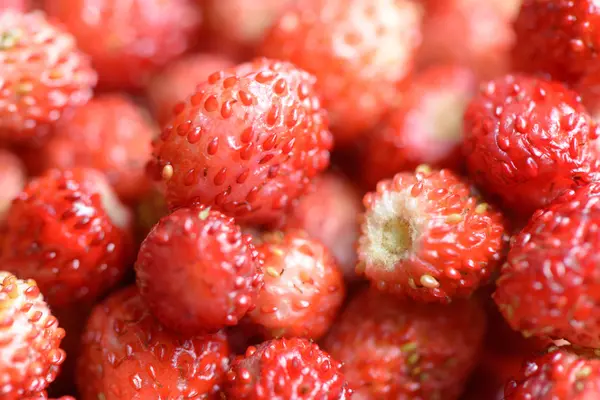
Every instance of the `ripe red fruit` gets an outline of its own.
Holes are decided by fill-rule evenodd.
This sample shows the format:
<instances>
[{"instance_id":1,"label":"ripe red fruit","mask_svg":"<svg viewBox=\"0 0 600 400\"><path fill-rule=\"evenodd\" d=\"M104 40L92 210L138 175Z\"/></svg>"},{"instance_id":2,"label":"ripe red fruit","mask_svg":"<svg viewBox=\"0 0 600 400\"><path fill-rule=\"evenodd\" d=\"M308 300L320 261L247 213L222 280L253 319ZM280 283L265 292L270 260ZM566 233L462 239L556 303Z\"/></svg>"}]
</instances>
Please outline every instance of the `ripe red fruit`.
<instances>
[{"instance_id":1,"label":"ripe red fruit","mask_svg":"<svg viewBox=\"0 0 600 400\"><path fill-rule=\"evenodd\" d=\"M480 93L473 98L465 114L464 129L464 148L469 174L481 189L500 198L506 207L517 213L529 215L539 208L545 206L564 191L589 180L589 174L593 158L590 142L598 136L596 126L581 104L579 96L558 83L521 75L508 75L483 85Z\"/></svg>"},{"instance_id":2,"label":"ripe red fruit","mask_svg":"<svg viewBox=\"0 0 600 400\"><path fill-rule=\"evenodd\" d=\"M163 178L165 182L167 203L173 208L197 201L209 205L237 218L240 222L267 223L275 221L307 188L312 178L328 166L332 138L327 129L327 116L313 90L315 78L290 64L264 59L258 59L229 70L212 74L185 103L178 107L178 114L165 128L154 148L155 159L149 166L150 172Z\"/></svg>"},{"instance_id":3,"label":"ripe red fruit","mask_svg":"<svg viewBox=\"0 0 600 400\"><path fill-rule=\"evenodd\" d=\"M86 169L52 170L30 182L14 201L8 213L6 233L3 241L2 262L4 268L20 276L27 276L36 280L50 305L60 306L85 300L93 300L119 281L129 265L131 251L130 212L118 201L103 175L94 170Z\"/></svg>"},{"instance_id":4,"label":"ripe red fruit","mask_svg":"<svg viewBox=\"0 0 600 400\"><path fill-rule=\"evenodd\" d=\"M96 74L91 68L88 58L77 49L75 39L61 27L47 20L43 13L35 12L25 14L10 10L0 13L0 137L3 141L22 142L47 135L52 124L71 108L85 104L92 97L92 89L96 83Z\"/></svg>"},{"instance_id":5,"label":"ripe red fruit","mask_svg":"<svg viewBox=\"0 0 600 400\"><path fill-rule=\"evenodd\" d=\"M76 38L78 44L83 51L91 56L94 66L98 72L101 85L106 88L142 88L154 72L189 49L197 36L201 18L200 12L191 0L132 0L125 3L120 0L96 0L92 6L88 0L46 0L45 8L50 16L59 19Z\"/></svg>"},{"instance_id":6,"label":"ripe red fruit","mask_svg":"<svg viewBox=\"0 0 600 400\"><path fill-rule=\"evenodd\" d=\"M18 157L12 153L4 149L0 149L0 186L2 190L0 194L0 225L6 219L8 211L14 198L19 194L25 185L26 179L25 167Z\"/></svg>"},{"instance_id":7,"label":"ripe red fruit","mask_svg":"<svg viewBox=\"0 0 600 400\"><path fill-rule=\"evenodd\" d=\"M265 282L256 300L256 308L249 313L249 320L258 327L258 331L266 338L283 337L304 337L316 340L327 331L333 322L344 299L345 291L343 276L333 257L322 243L310 238L304 231L291 231L286 233L271 233L263 236L263 243L258 245L257 249L264 257Z\"/></svg>"},{"instance_id":8,"label":"ripe red fruit","mask_svg":"<svg viewBox=\"0 0 600 400\"><path fill-rule=\"evenodd\" d=\"M461 300L445 305L405 302L375 291L369 290L360 292L351 301L324 341L324 347L335 358L342 362L342 368L356 399L457 399L463 388L471 371L477 362L485 330L485 315L479 303Z\"/></svg>"},{"instance_id":9,"label":"ripe red fruit","mask_svg":"<svg viewBox=\"0 0 600 400\"><path fill-rule=\"evenodd\" d=\"M527 336L533 335L555 339L565 339L573 344L588 347L600 347L600 294L598 290L600 283L600 272L597 267L600 257L596 250L600 242L600 183L594 183L566 194L546 209L536 212L527 226L512 242L507 261L498 280L494 300L513 329L521 331Z\"/></svg>"},{"instance_id":10,"label":"ripe red fruit","mask_svg":"<svg viewBox=\"0 0 600 400\"><path fill-rule=\"evenodd\" d=\"M236 324L254 305L255 298L263 282L262 261L254 247L250 236L242 234L240 227L236 225L233 219L204 206L196 206L189 208L182 208L161 219L142 243L135 266L138 287L153 314L169 329L189 335L218 330Z\"/></svg>"},{"instance_id":11,"label":"ripe red fruit","mask_svg":"<svg viewBox=\"0 0 600 400\"><path fill-rule=\"evenodd\" d=\"M222 332L191 337L179 336L163 327L152 315L134 287L130 287L113 294L95 308L88 322L83 338L76 379L82 400L113 399L129 399L133 400L195 398L216 399L228 367L229 351L226 337Z\"/></svg>"},{"instance_id":12,"label":"ripe red fruit","mask_svg":"<svg viewBox=\"0 0 600 400\"><path fill-rule=\"evenodd\" d=\"M311 0L299 2L283 14L266 36L262 48L262 55L288 61L317 76L317 89L323 100L324 106L330 113L334 135L338 145L349 145L362 133L375 125L391 105L396 95L396 86L411 71L414 52L420 41L421 10L416 3L408 0Z\"/></svg>"},{"instance_id":13,"label":"ripe red fruit","mask_svg":"<svg viewBox=\"0 0 600 400\"><path fill-rule=\"evenodd\" d=\"M167 123L175 116L173 111L176 105L185 100L194 93L197 86L206 81L212 73L234 66L233 61L224 56L215 54L195 54L171 63L163 70L159 73L153 76L148 85L147 90L147 94L150 105L159 123L163 125Z\"/></svg>"},{"instance_id":14,"label":"ripe red fruit","mask_svg":"<svg viewBox=\"0 0 600 400\"><path fill-rule=\"evenodd\" d=\"M286 218L284 225L285 229L304 230L312 237L324 244L335 258L346 280L350 281L356 279L355 269L357 257L355 247L359 234L359 226L358 217L362 210L361 198L358 191L347 178L338 173L328 172L316 178L313 191L300 199L297 205Z\"/></svg>"},{"instance_id":15,"label":"ripe red fruit","mask_svg":"<svg viewBox=\"0 0 600 400\"><path fill-rule=\"evenodd\" d=\"M3 0L0 4L0 11L3 12L9 9L15 10L18 11L25 11L26 9L26 4L25 0Z\"/></svg>"},{"instance_id":16,"label":"ripe red fruit","mask_svg":"<svg viewBox=\"0 0 600 400\"><path fill-rule=\"evenodd\" d=\"M513 67L520 71L528 73L539 73L548 74L551 78L569 83L575 83L582 75L588 67L598 62L598 53L600 49L600 9L594 0L524 0L519 14L514 25L516 36L515 46L513 52Z\"/></svg>"},{"instance_id":17,"label":"ripe red fruit","mask_svg":"<svg viewBox=\"0 0 600 400\"><path fill-rule=\"evenodd\" d=\"M449 168L457 170L461 167L463 160L461 149L462 141L462 117L468 103L476 89L476 80L471 70L458 66L444 65L430 68L417 75L400 95L399 104L391 110L380 127L367 137L363 151L362 170L362 179L369 188L373 188L379 180L392 177L400 171L411 170L424 163L440 168Z\"/></svg>"},{"instance_id":18,"label":"ripe red fruit","mask_svg":"<svg viewBox=\"0 0 600 400\"><path fill-rule=\"evenodd\" d=\"M547 353L533 358L525 363L518 376L505 386L505 399L510 400L549 400L560 399L581 400L596 399L600 390L600 360L595 349L576 349L568 347L552 347L548 349Z\"/></svg>"},{"instance_id":19,"label":"ripe red fruit","mask_svg":"<svg viewBox=\"0 0 600 400\"><path fill-rule=\"evenodd\" d=\"M596 123L600 122L600 63L590 67L578 82L574 88L581 96L582 102Z\"/></svg>"},{"instance_id":20,"label":"ripe red fruit","mask_svg":"<svg viewBox=\"0 0 600 400\"><path fill-rule=\"evenodd\" d=\"M0 399L21 399L43 390L54 380L65 357L65 353L59 347L65 335L64 329L59 328L57 319L52 315L36 283L32 280L21 280L7 272L0 272L0 318L2 325L0 332L0 353L2 361L0 368Z\"/></svg>"},{"instance_id":21,"label":"ripe red fruit","mask_svg":"<svg viewBox=\"0 0 600 400\"><path fill-rule=\"evenodd\" d=\"M241 400L286 400L290 399L305 400L313 399L334 400L345 400L350 398L351 392L347 387L347 383L340 371L341 365L322 350L315 344L305 339L297 338L277 339L265 342L257 347L252 346L248 348L244 357L239 357L234 361L228 374L224 390L226 398Z\"/></svg>"},{"instance_id":22,"label":"ripe red fruit","mask_svg":"<svg viewBox=\"0 0 600 400\"><path fill-rule=\"evenodd\" d=\"M365 194L364 203L366 208L358 250L359 264L356 271L361 272L381 290L408 295L422 301L448 302L453 298L469 296L488 279L502 257L506 239L501 214L472 194L470 186L449 170L432 171L428 166L421 166L413 173L399 173L393 179L380 182L377 186L377 191Z\"/></svg>"}]
</instances>

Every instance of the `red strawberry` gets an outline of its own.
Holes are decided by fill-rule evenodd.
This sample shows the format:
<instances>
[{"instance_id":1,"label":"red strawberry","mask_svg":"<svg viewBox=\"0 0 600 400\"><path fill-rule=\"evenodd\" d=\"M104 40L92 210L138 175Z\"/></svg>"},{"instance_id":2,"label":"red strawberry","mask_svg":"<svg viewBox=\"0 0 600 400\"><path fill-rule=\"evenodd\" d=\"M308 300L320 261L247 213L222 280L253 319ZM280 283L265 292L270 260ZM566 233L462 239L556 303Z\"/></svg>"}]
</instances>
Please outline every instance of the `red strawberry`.
<instances>
[{"instance_id":1,"label":"red strawberry","mask_svg":"<svg viewBox=\"0 0 600 400\"><path fill-rule=\"evenodd\" d=\"M265 342L257 347L252 346L248 348L244 357L238 357L233 363L228 373L224 391L226 398L241 400L307 400L311 399L334 400L345 400L350 398L352 392L347 389L347 384L340 370L341 365L324 352L315 344L305 339L297 338L277 339Z\"/></svg>"},{"instance_id":2,"label":"red strawberry","mask_svg":"<svg viewBox=\"0 0 600 400\"><path fill-rule=\"evenodd\" d=\"M129 264L131 251L130 224L130 212L116 198L104 177L95 170L82 169L63 171L51 170L44 175L31 181L17 197L9 211L6 232L2 251L4 268L19 275L35 278L51 306L59 306L96 298L120 280Z\"/></svg>"},{"instance_id":3,"label":"red strawberry","mask_svg":"<svg viewBox=\"0 0 600 400\"><path fill-rule=\"evenodd\" d=\"M324 347L335 358L343 363L342 370L354 392L353 399L367 400L372 399L457 399L471 371L476 364L483 339L485 327L485 315L479 303L459 300L449 305L427 304L418 304L402 301L374 291L362 291L354 297L324 341Z\"/></svg>"},{"instance_id":4,"label":"red strawberry","mask_svg":"<svg viewBox=\"0 0 600 400\"><path fill-rule=\"evenodd\" d=\"M18 11L25 11L27 7L26 6L26 1L24 0L1 0L0 5L0 12L3 12L9 9L15 10Z\"/></svg>"},{"instance_id":5,"label":"red strawberry","mask_svg":"<svg viewBox=\"0 0 600 400\"><path fill-rule=\"evenodd\" d=\"M343 145L351 144L361 133L374 126L391 105L396 95L396 85L411 71L414 52L420 41L419 27L421 20L420 8L410 0L309 0L299 2L280 17L266 37L261 51L266 56L289 61L317 76L317 89L323 100L325 108L330 112L336 143Z\"/></svg>"},{"instance_id":6,"label":"red strawberry","mask_svg":"<svg viewBox=\"0 0 600 400\"><path fill-rule=\"evenodd\" d=\"M482 189L499 197L508 208L523 215L530 215L537 209L546 205L562 192L589 179L589 173L593 159L590 142L597 137L596 127L580 102L579 96L558 83L520 75L509 75L483 84L480 93L473 98L465 114L464 129L464 149L470 175Z\"/></svg>"},{"instance_id":7,"label":"red strawberry","mask_svg":"<svg viewBox=\"0 0 600 400\"><path fill-rule=\"evenodd\" d=\"M519 375L505 386L505 400L553 400L557 399L574 400L592 400L597 398L600 391L600 361L597 350L576 349L569 347L551 347L546 353L532 359L525 363Z\"/></svg>"},{"instance_id":8,"label":"red strawberry","mask_svg":"<svg viewBox=\"0 0 600 400\"><path fill-rule=\"evenodd\" d=\"M600 272L597 267L600 260L597 249L600 244L600 183L594 183L566 194L546 209L536 212L527 226L512 242L507 261L498 280L494 298L503 314L513 329L521 331L527 336L531 335L567 340L573 344L589 347L600 347Z\"/></svg>"},{"instance_id":9,"label":"red strawberry","mask_svg":"<svg viewBox=\"0 0 600 400\"><path fill-rule=\"evenodd\" d=\"M145 173L145 166L150 157L152 149L150 144L155 135L155 128L140 108L125 96L110 94L97 97L84 106L75 111L72 116L60 120L55 127L55 134L45 146L42 154L45 169L53 168L66 169L76 167L85 167L94 168L104 173L120 197L128 201L135 201L148 188L149 183Z\"/></svg>"},{"instance_id":10,"label":"red strawberry","mask_svg":"<svg viewBox=\"0 0 600 400\"><path fill-rule=\"evenodd\" d=\"M229 361L229 349L225 335L221 333L187 337L177 335L164 328L151 314L133 286L112 295L94 309L86 327L76 378L82 400L117 399L143 400L150 399L218 399L218 392L225 377Z\"/></svg>"},{"instance_id":11,"label":"red strawberry","mask_svg":"<svg viewBox=\"0 0 600 400\"><path fill-rule=\"evenodd\" d=\"M261 334L266 338L283 337L304 337L317 340L329 329L344 299L345 289L342 274L333 257L322 243L308 237L304 231L291 231L286 233L274 233L263 235L263 244L256 246L264 258L265 283L256 300L256 308L249 313L249 320L258 327Z\"/></svg>"},{"instance_id":12,"label":"red strawberry","mask_svg":"<svg viewBox=\"0 0 600 400\"><path fill-rule=\"evenodd\" d=\"M155 161L149 166L151 172L162 177L166 184L166 197L171 209L196 201L213 206L245 222L264 223L275 221L307 189L310 179L328 166L332 140L327 128L327 116L313 90L315 78L290 64L264 59L258 59L253 62L242 64L233 69L212 74L185 103L178 107L178 114L164 130L154 147Z\"/></svg>"},{"instance_id":13,"label":"red strawberry","mask_svg":"<svg viewBox=\"0 0 600 400\"><path fill-rule=\"evenodd\" d=\"M59 328L57 319L52 315L36 283L32 280L21 280L7 272L0 272L0 320L2 321L0 331L0 355L2 362L0 368L0 398L10 400L18 400L43 390L54 380L65 357L64 351L59 348L61 342L65 335L64 329Z\"/></svg>"},{"instance_id":14,"label":"red strawberry","mask_svg":"<svg viewBox=\"0 0 600 400\"><path fill-rule=\"evenodd\" d=\"M48 14L61 20L77 39L78 44L85 53L91 56L94 66L98 71L101 85L110 88L141 88L146 84L152 73L189 49L197 36L201 17L199 11L191 0L129 0L125 3L121 0L95 0L92 6L88 0L45 0L45 7Z\"/></svg>"},{"instance_id":15,"label":"red strawberry","mask_svg":"<svg viewBox=\"0 0 600 400\"><path fill-rule=\"evenodd\" d=\"M516 40L513 52L513 65L517 70L529 73L545 73L554 79L574 83L578 80L589 66L598 63L597 54L600 50L600 9L594 0L524 0L521 10L515 23Z\"/></svg>"},{"instance_id":16,"label":"red strawberry","mask_svg":"<svg viewBox=\"0 0 600 400\"><path fill-rule=\"evenodd\" d=\"M365 195L364 202L366 208L358 250L359 262L356 272L362 272L381 290L408 295L422 301L432 301L449 302L452 298L469 296L488 279L502 257L505 243L505 235L502 216L489 205L471 194L469 185L448 170L432 171L428 166L421 166L413 173L399 173L391 180L381 181L377 186L377 191Z\"/></svg>"},{"instance_id":17,"label":"red strawberry","mask_svg":"<svg viewBox=\"0 0 600 400\"><path fill-rule=\"evenodd\" d=\"M190 208L182 208L161 219L142 243L135 266L138 286L151 311L165 326L175 331L191 335L209 331L216 331L227 326L234 325L254 306L254 301L263 282L262 261L252 243L250 236L244 235L233 219L204 206L195 206Z\"/></svg>"},{"instance_id":18,"label":"red strawberry","mask_svg":"<svg viewBox=\"0 0 600 400\"><path fill-rule=\"evenodd\" d=\"M35 12L24 14L13 11L0 12L0 139L5 141L20 142L47 135L50 125L69 109L86 103L92 95L92 89L96 82L96 74L91 68L88 58L77 49L74 38L61 27L47 20L43 13Z\"/></svg>"},{"instance_id":19,"label":"red strawberry","mask_svg":"<svg viewBox=\"0 0 600 400\"><path fill-rule=\"evenodd\" d=\"M421 47L417 55L417 61L420 66L430 66L449 63L462 65L471 68L479 78L488 79L496 77L509 71L511 66L510 50L515 40L512 22L518 13L521 0L448 0L444 1L434 0L421 0L425 7L422 31L423 38Z\"/></svg>"},{"instance_id":20,"label":"red strawberry","mask_svg":"<svg viewBox=\"0 0 600 400\"><path fill-rule=\"evenodd\" d=\"M472 72L468 69L456 66L437 66L426 70L415 77L401 94L398 106L392 109L380 127L367 137L363 152L362 169L363 181L372 189L379 180L392 177L398 172L405 170L412 170L421 164L426 163L436 167L459 169L463 160L461 151L462 137L462 117L468 102L476 90L476 81Z\"/></svg>"},{"instance_id":21,"label":"red strawberry","mask_svg":"<svg viewBox=\"0 0 600 400\"><path fill-rule=\"evenodd\" d=\"M346 280L350 281L356 279L355 267L357 259L355 245L359 235L359 227L358 216L362 210L361 198L358 191L347 178L340 174L330 172L315 178L315 188L311 193L301 198L298 204L287 217L285 221L285 229L293 229L304 230L312 237L322 242L336 259Z\"/></svg>"},{"instance_id":22,"label":"red strawberry","mask_svg":"<svg viewBox=\"0 0 600 400\"><path fill-rule=\"evenodd\" d=\"M592 117L596 122L600 122L600 62L596 65L590 67L578 82L575 87L575 89L581 96L582 102Z\"/></svg>"},{"instance_id":23,"label":"red strawberry","mask_svg":"<svg viewBox=\"0 0 600 400\"><path fill-rule=\"evenodd\" d=\"M0 224L6 219L8 211L13 200L21 191L25 185L26 179L25 167L17 156L6 150L0 148L0 186L3 190L0 194Z\"/></svg>"},{"instance_id":24,"label":"red strawberry","mask_svg":"<svg viewBox=\"0 0 600 400\"><path fill-rule=\"evenodd\" d=\"M154 76L150 81L147 88L148 99L153 110L160 124L162 125L169 122L174 115L173 110L178 103L184 101L193 94L197 86L205 81L212 73L228 68L233 67L233 62L224 56L213 54L197 54L175 61L170 64L162 71Z\"/></svg>"}]
</instances>

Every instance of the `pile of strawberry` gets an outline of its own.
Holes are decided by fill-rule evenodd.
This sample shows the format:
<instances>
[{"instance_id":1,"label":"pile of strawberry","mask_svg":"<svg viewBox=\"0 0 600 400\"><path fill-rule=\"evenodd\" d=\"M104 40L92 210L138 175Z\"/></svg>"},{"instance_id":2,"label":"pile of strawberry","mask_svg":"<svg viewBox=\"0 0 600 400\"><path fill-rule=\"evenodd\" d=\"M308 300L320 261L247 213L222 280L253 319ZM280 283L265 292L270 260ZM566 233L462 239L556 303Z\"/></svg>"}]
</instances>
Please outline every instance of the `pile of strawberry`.
<instances>
[{"instance_id":1,"label":"pile of strawberry","mask_svg":"<svg viewBox=\"0 0 600 400\"><path fill-rule=\"evenodd\" d=\"M211 400L600 400L600 33L600 2L583 0L0 0L0 400Z\"/></svg>"}]
</instances>

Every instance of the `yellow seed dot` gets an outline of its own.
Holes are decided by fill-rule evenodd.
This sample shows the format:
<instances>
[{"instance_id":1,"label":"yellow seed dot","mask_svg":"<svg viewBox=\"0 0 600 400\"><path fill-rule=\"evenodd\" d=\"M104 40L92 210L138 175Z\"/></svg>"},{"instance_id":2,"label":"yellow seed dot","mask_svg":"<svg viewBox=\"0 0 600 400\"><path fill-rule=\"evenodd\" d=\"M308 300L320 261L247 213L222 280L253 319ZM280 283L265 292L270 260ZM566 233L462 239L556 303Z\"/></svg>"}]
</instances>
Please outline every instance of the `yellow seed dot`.
<instances>
[{"instance_id":1,"label":"yellow seed dot","mask_svg":"<svg viewBox=\"0 0 600 400\"><path fill-rule=\"evenodd\" d=\"M415 171L417 173L430 174L432 170L430 166L426 164L422 164L418 166Z\"/></svg>"},{"instance_id":2,"label":"yellow seed dot","mask_svg":"<svg viewBox=\"0 0 600 400\"><path fill-rule=\"evenodd\" d=\"M584 366L584 367L577 371L576 374L577 379L583 379L589 376L591 373L592 372L591 367L587 366Z\"/></svg>"},{"instance_id":3,"label":"yellow seed dot","mask_svg":"<svg viewBox=\"0 0 600 400\"><path fill-rule=\"evenodd\" d=\"M413 278L409 278L408 282L409 286L413 289L417 289L417 287Z\"/></svg>"},{"instance_id":4,"label":"yellow seed dot","mask_svg":"<svg viewBox=\"0 0 600 400\"><path fill-rule=\"evenodd\" d=\"M458 223L459 222L463 220L463 218L461 214L451 214L446 217L446 222L452 224Z\"/></svg>"},{"instance_id":5,"label":"yellow seed dot","mask_svg":"<svg viewBox=\"0 0 600 400\"><path fill-rule=\"evenodd\" d=\"M484 202L485 203L481 203L476 206L475 211L478 214L482 214L486 212L488 208L488 204Z\"/></svg>"},{"instance_id":6,"label":"yellow seed dot","mask_svg":"<svg viewBox=\"0 0 600 400\"><path fill-rule=\"evenodd\" d=\"M206 220L208 217L210 213L210 208L208 207L199 212L198 217L201 220Z\"/></svg>"},{"instance_id":7,"label":"yellow seed dot","mask_svg":"<svg viewBox=\"0 0 600 400\"><path fill-rule=\"evenodd\" d=\"M172 178L173 174L173 168L170 164L163 166L162 174L161 174L163 179L165 180L169 180Z\"/></svg>"},{"instance_id":8,"label":"yellow seed dot","mask_svg":"<svg viewBox=\"0 0 600 400\"><path fill-rule=\"evenodd\" d=\"M430 275L425 274L420 277L420 281L421 285L425 287L430 289L439 287L439 283L437 279Z\"/></svg>"},{"instance_id":9,"label":"yellow seed dot","mask_svg":"<svg viewBox=\"0 0 600 400\"><path fill-rule=\"evenodd\" d=\"M273 267L270 266L266 268L266 273L270 276L276 278L280 276L280 273Z\"/></svg>"}]
</instances>

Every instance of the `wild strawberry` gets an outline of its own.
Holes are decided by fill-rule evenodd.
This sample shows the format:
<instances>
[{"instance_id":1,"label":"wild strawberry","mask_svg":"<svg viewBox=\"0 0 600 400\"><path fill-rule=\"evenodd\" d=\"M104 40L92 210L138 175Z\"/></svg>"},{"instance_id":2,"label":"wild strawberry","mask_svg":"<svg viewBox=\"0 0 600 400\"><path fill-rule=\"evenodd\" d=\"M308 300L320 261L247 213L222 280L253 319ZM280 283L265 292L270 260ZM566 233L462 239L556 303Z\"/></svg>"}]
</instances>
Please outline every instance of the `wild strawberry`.
<instances>
[{"instance_id":1,"label":"wild strawberry","mask_svg":"<svg viewBox=\"0 0 600 400\"><path fill-rule=\"evenodd\" d=\"M0 224L6 219L8 211L13 200L21 191L25 185L26 177L25 167L18 157L12 153L4 149L0 149L0 186L3 190L0 194Z\"/></svg>"},{"instance_id":2,"label":"wild strawberry","mask_svg":"<svg viewBox=\"0 0 600 400\"><path fill-rule=\"evenodd\" d=\"M46 169L52 168L67 169L75 167L85 167L94 168L104 173L119 196L123 199L131 202L139 198L150 185L145 172L145 166L150 157L152 151L150 143L155 135L155 128L140 108L126 97L114 93L94 98L86 105L78 109L71 116L59 120L55 128L55 134L45 146L42 155Z\"/></svg>"},{"instance_id":3,"label":"wild strawberry","mask_svg":"<svg viewBox=\"0 0 600 400\"><path fill-rule=\"evenodd\" d=\"M575 83L590 65L597 63L597 54L600 49L600 10L594 0L524 0L519 14L514 25L516 36L515 46L513 52L513 65L517 70L528 73L541 73L548 74L551 78L569 83Z\"/></svg>"},{"instance_id":4,"label":"wild strawberry","mask_svg":"<svg viewBox=\"0 0 600 400\"><path fill-rule=\"evenodd\" d=\"M301 400L317 399L330 400L345 400L350 398L351 392L347 387L347 383L340 371L341 365L316 345L306 339L296 338L289 339L277 339L265 342L257 347L252 346L248 348L244 357L238 357L233 363L228 373L224 391L226 398L241 400L286 400L290 399Z\"/></svg>"},{"instance_id":5,"label":"wild strawberry","mask_svg":"<svg viewBox=\"0 0 600 400\"><path fill-rule=\"evenodd\" d=\"M596 350L575 349L571 347L560 347L552 346L546 353L531 359L524 364L518 376L507 384L505 388L505 400L527 400L531 399L542 400L567 399L572 400L579 400L596 399L600 390L600 361Z\"/></svg>"},{"instance_id":6,"label":"wild strawberry","mask_svg":"<svg viewBox=\"0 0 600 400\"><path fill-rule=\"evenodd\" d=\"M233 56L244 59L253 56L265 33L289 5L293 4L298 0L263 0L257 1L235 0L197 0L202 4L206 22L208 47L216 51L224 52Z\"/></svg>"},{"instance_id":7,"label":"wild strawberry","mask_svg":"<svg viewBox=\"0 0 600 400\"><path fill-rule=\"evenodd\" d=\"M587 181L593 158L590 143L598 134L594 123L581 104L579 96L558 83L521 75L508 75L482 85L480 92L471 101L465 114L464 127L464 148L469 174L482 189L499 197L507 208L524 215L531 215L535 210L548 204L558 195L571 187Z\"/></svg>"},{"instance_id":8,"label":"wild strawberry","mask_svg":"<svg viewBox=\"0 0 600 400\"><path fill-rule=\"evenodd\" d=\"M471 194L469 185L448 170L432 171L428 166L421 166L413 173L399 173L391 180L381 181L377 186L377 191L365 194L364 203L366 208L358 250L359 264L357 272L361 272L381 290L408 295L419 300L447 302L456 297L467 297L489 278L502 256L505 243L505 236L502 216L490 206Z\"/></svg>"},{"instance_id":9,"label":"wild strawberry","mask_svg":"<svg viewBox=\"0 0 600 400\"><path fill-rule=\"evenodd\" d=\"M179 60L176 60L159 73L153 76L148 85L147 90L148 99L156 117L161 125L167 124L174 115L173 111L176 105L185 100L194 93L196 87L205 81L214 72L235 66L232 61L224 56L213 54L195 54Z\"/></svg>"},{"instance_id":10,"label":"wild strawberry","mask_svg":"<svg viewBox=\"0 0 600 400\"><path fill-rule=\"evenodd\" d=\"M0 398L10 400L22 399L43 390L54 380L65 357L65 353L59 347L65 335L64 329L59 328L57 319L52 315L36 283L32 280L21 280L7 272L0 272L0 319L2 323L0 330L0 354L2 362L0 366Z\"/></svg>"},{"instance_id":11,"label":"wild strawberry","mask_svg":"<svg viewBox=\"0 0 600 400\"><path fill-rule=\"evenodd\" d=\"M264 59L258 59L253 62L242 64L233 69L212 74L185 103L178 106L178 114L165 128L154 148L155 160L150 165L150 171L161 176L166 184L166 196L169 207L174 208L197 201L212 206L244 222L265 223L277 220L307 188L311 178L328 166L332 138L327 129L327 116L313 90L315 78L290 64Z\"/></svg>"},{"instance_id":12,"label":"wild strawberry","mask_svg":"<svg viewBox=\"0 0 600 400\"><path fill-rule=\"evenodd\" d=\"M423 304L402 301L371 290L361 292L354 297L324 340L324 348L335 358L343 363L342 369L354 393L353 399L457 399L477 361L485 329L485 314L478 303L460 300L449 305Z\"/></svg>"},{"instance_id":13,"label":"wild strawberry","mask_svg":"<svg viewBox=\"0 0 600 400\"><path fill-rule=\"evenodd\" d=\"M445 1L433 0L421 0L425 7L422 29L422 44L417 55L417 62L422 67L444 64L457 64L471 68L480 79L491 79L508 72L511 66L511 59L510 52L515 39L512 22L518 13L521 0L449 0Z\"/></svg>"},{"instance_id":14,"label":"wild strawberry","mask_svg":"<svg viewBox=\"0 0 600 400\"><path fill-rule=\"evenodd\" d=\"M236 325L251 307L263 282L262 261L252 243L250 236L243 235L233 219L204 206L196 206L189 208L182 208L161 219L142 243L135 266L138 287L149 307L158 320L170 329L190 335L211 331L216 331L227 326Z\"/></svg>"},{"instance_id":15,"label":"wild strawberry","mask_svg":"<svg viewBox=\"0 0 600 400\"><path fill-rule=\"evenodd\" d=\"M62 21L70 32L76 37L78 44L85 53L90 55L94 66L98 72L101 85L106 88L142 88L154 72L190 48L198 31L201 20L200 12L191 0L130 0L125 3L120 0L96 0L92 7L87 0L51 0L45 2L45 8L49 15Z\"/></svg>"},{"instance_id":16,"label":"wild strawberry","mask_svg":"<svg viewBox=\"0 0 600 400\"><path fill-rule=\"evenodd\" d=\"M369 188L373 188L379 180L390 178L400 171L411 170L424 163L441 168L459 169L463 161L461 150L462 138L462 117L468 102L476 90L476 81L472 72L466 68L448 65L432 67L417 75L400 95L399 104L389 114L378 128L366 138L362 167L363 180Z\"/></svg>"},{"instance_id":17,"label":"wild strawberry","mask_svg":"<svg viewBox=\"0 0 600 400\"><path fill-rule=\"evenodd\" d=\"M96 298L120 280L129 264L131 248L130 227L130 213L116 198L105 178L95 170L84 169L64 170L51 170L44 175L29 182L13 203L8 213L6 232L2 252L2 266L15 274L35 278L50 305L59 306Z\"/></svg>"},{"instance_id":18,"label":"wild strawberry","mask_svg":"<svg viewBox=\"0 0 600 400\"><path fill-rule=\"evenodd\" d=\"M130 287L113 294L95 308L87 324L78 365L76 379L82 400L113 399L129 399L133 400L195 398L216 399L229 364L229 349L225 335L220 333L188 337L176 335L162 326L152 315L134 287Z\"/></svg>"},{"instance_id":19,"label":"wild strawberry","mask_svg":"<svg viewBox=\"0 0 600 400\"><path fill-rule=\"evenodd\" d=\"M286 233L271 233L263 236L264 242L256 247L264 258L265 283L256 300L256 308L249 313L249 320L258 327L261 334L266 338L283 337L304 337L317 340L329 329L344 299L345 291L343 276L333 257L322 243L310 238L304 231L291 231Z\"/></svg>"},{"instance_id":20,"label":"wild strawberry","mask_svg":"<svg viewBox=\"0 0 600 400\"><path fill-rule=\"evenodd\" d=\"M337 263L341 269L345 279L350 281L356 279L355 267L357 259L355 245L359 235L359 226L358 217L362 210L361 198L358 191L346 177L339 173L330 172L315 178L315 186L312 192L302 197L297 205L287 217L284 224L285 229L304 230L312 237L318 240L325 245L336 259Z\"/></svg>"},{"instance_id":21,"label":"wild strawberry","mask_svg":"<svg viewBox=\"0 0 600 400\"><path fill-rule=\"evenodd\" d=\"M61 27L47 20L43 13L35 12L25 14L10 10L0 13L0 137L3 141L20 142L47 135L51 126L59 117L71 108L85 104L92 97L92 89L96 83L96 74L91 68L88 58L77 49L73 36Z\"/></svg>"},{"instance_id":22,"label":"wild strawberry","mask_svg":"<svg viewBox=\"0 0 600 400\"><path fill-rule=\"evenodd\" d=\"M600 294L597 289L600 284L600 272L596 266L600 261L596 248L600 243L600 232L597 227L600 222L600 183L594 183L566 194L546 209L536 212L527 226L512 242L507 261L498 280L494 298L503 314L513 329L521 331L527 336L531 335L567 340L573 344L589 347L600 347Z\"/></svg>"},{"instance_id":23,"label":"wild strawberry","mask_svg":"<svg viewBox=\"0 0 600 400\"><path fill-rule=\"evenodd\" d=\"M421 17L420 8L411 0L382 0L374 2L370 0L311 0L299 1L282 15L265 38L261 52L266 56L289 61L317 76L317 88L325 107L330 113L336 144L349 145L362 133L375 125L391 105L396 95L396 85L410 73L415 50L420 42L420 27Z\"/></svg>"}]
</instances>

